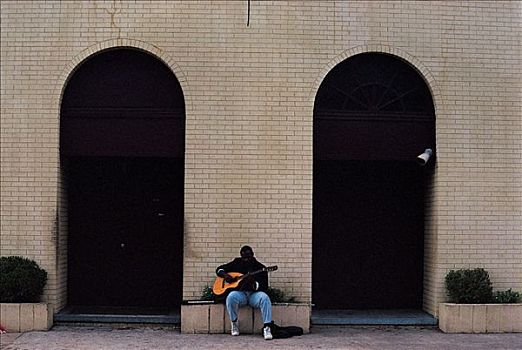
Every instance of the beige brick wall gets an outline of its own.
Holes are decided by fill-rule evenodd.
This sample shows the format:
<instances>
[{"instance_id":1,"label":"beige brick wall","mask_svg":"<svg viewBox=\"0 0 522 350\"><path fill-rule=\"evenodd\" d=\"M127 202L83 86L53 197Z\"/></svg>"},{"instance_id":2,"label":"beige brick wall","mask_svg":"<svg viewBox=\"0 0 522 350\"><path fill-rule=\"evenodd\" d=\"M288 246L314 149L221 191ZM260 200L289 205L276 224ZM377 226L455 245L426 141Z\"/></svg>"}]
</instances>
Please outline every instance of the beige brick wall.
<instances>
[{"instance_id":1,"label":"beige brick wall","mask_svg":"<svg viewBox=\"0 0 522 350\"><path fill-rule=\"evenodd\" d=\"M35 258L51 274L45 297L59 308L65 304L67 226L64 193L59 176L59 105L66 78L82 60L101 49L116 46L132 46L150 51L168 64L180 81L186 98L185 246L184 298L198 297L204 284L212 282L214 266L235 256L243 243L251 244L262 262L281 266L271 277L272 284L307 302L311 299L312 141L312 119L315 94L323 78L335 64L355 53L367 51L389 52L403 58L419 69L431 88L436 106L438 161L427 202L425 264L425 309L435 314L437 302L444 300L443 278L448 268L481 266L489 270L496 287L522 290L522 87L521 2L308 1L272 2L251 1L250 27L246 27L246 1L136 1L1 1L1 255L19 254Z\"/></svg>"}]
</instances>

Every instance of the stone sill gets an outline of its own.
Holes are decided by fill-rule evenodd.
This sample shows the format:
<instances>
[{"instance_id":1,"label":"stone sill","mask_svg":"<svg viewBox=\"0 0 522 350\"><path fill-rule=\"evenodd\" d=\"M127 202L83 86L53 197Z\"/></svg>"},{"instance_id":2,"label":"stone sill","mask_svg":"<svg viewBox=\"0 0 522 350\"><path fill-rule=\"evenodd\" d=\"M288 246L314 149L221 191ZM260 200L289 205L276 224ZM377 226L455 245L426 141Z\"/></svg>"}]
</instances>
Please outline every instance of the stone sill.
<instances>
[{"instance_id":1,"label":"stone sill","mask_svg":"<svg viewBox=\"0 0 522 350\"><path fill-rule=\"evenodd\" d=\"M6 328L8 332L46 331L52 327L53 323L53 315L52 308L45 303L0 303L0 323Z\"/></svg>"},{"instance_id":2,"label":"stone sill","mask_svg":"<svg viewBox=\"0 0 522 350\"><path fill-rule=\"evenodd\" d=\"M209 334L230 333L230 320L226 311L224 304L189 304L181 306L181 332L192 334L196 333ZM298 326L303 328L304 333L309 333L310 326L311 304L289 303L274 303L272 307L273 321L280 326ZM240 332L246 334L260 333L263 326L260 311L247 306L240 309L239 320Z\"/></svg>"},{"instance_id":3,"label":"stone sill","mask_svg":"<svg viewBox=\"0 0 522 350\"><path fill-rule=\"evenodd\" d=\"M439 328L446 333L496 333L513 332L517 333L522 332L522 304L464 304L442 303L439 306Z\"/></svg>"}]
</instances>

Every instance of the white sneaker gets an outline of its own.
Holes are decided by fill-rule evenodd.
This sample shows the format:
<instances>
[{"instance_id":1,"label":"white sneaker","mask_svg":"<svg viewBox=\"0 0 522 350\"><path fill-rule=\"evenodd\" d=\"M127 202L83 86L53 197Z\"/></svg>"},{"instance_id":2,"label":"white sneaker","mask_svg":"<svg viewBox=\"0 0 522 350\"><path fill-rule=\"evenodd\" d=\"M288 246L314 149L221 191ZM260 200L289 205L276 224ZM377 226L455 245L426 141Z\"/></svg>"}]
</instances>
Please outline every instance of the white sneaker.
<instances>
[{"instance_id":1,"label":"white sneaker","mask_svg":"<svg viewBox=\"0 0 522 350\"><path fill-rule=\"evenodd\" d=\"M235 322L231 322L231 335L234 336L239 336L239 322L237 321Z\"/></svg>"},{"instance_id":2,"label":"white sneaker","mask_svg":"<svg viewBox=\"0 0 522 350\"><path fill-rule=\"evenodd\" d=\"M263 335L265 340L272 340L273 338L271 331L271 328L269 326L265 326L263 329Z\"/></svg>"}]
</instances>

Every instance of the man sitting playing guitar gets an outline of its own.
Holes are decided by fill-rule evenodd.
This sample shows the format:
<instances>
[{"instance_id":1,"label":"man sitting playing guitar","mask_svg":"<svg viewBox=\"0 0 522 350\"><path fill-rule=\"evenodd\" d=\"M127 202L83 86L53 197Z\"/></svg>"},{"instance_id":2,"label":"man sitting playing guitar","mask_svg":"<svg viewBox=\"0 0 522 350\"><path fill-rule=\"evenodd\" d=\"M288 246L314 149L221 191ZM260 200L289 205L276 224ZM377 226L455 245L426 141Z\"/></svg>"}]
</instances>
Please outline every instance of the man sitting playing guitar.
<instances>
[{"instance_id":1,"label":"man sitting playing guitar","mask_svg":"<svg viewBox=\"0 0 522 350\"><path fill-rule=\"evenodd\" d=\"M243 278L237 289L230 292L226 299L226 306L231 322L231 333L234 337L239 335L238 313L241 306L249 305L254 308L260 308L264 324L263 330L264 340L270 340L273 338L271 333L272 315L272 307L270 299L266 293L268 286L268 274L266 271ZM228 283L236 282L236 278L228 274L234 272L246 274L267 268L255 259L253 249L249 246L243 246L240 250L240 257L226 264L219 266L216 270L216 274Z\"/></svg>"}]
</instances>

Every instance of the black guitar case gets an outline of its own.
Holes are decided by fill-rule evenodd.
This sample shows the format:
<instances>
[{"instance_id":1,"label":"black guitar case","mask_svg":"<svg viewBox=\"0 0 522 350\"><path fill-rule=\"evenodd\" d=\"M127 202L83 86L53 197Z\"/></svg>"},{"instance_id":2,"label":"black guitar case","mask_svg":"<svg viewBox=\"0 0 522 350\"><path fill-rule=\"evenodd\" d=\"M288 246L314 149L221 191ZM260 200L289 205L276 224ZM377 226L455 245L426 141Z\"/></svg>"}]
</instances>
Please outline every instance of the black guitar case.
<instances>
[{"instance_id":1,"label":"black guitar case","mask_svg":"<svg viewBox=\"0 0 522 350\"><path fill-rule=\"evenodd\" d=\"M271 326L270 326L272 334L274 339L278 339L289 338L295 336L299 336L303 335L303 328L295 326L285 326L287 327L280 326L272 322Z\"/></svg>"}]
</instances>

